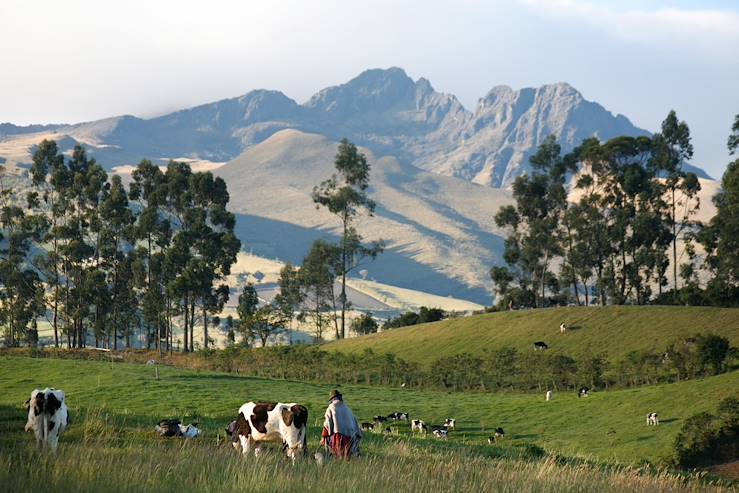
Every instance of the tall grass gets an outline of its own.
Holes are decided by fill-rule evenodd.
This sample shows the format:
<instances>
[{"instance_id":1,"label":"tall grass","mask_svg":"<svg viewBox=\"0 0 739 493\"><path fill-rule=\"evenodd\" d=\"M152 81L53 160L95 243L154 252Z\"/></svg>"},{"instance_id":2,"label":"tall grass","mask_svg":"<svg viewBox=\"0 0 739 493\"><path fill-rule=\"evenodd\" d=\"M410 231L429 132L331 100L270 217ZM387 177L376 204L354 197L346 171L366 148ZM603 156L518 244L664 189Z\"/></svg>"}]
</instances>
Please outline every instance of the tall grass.
<instances>
[{"instance_id":1,"label":"tall grass","mask_svg":"<svg viewBox=\"0 0 739 493\"><path fill-rule=\"evenodd\" d=\"M277 452L254 458L244 458L225 446L217 447L209 441L192 442L153 440L149 443L135 441L112 447L104 443L62 444L56 455L36 451L33 447L21 446L0 453L0 485L8 492L52 491L61 493L82 491L99 492L236 492L259 491L304 492L418 492L433 491L540 492L685 492L732 492L730 486L707 482L696 478L686 478L670 473L646 474L635 468L602 469L588 464L567 465L550 458L533 461L488 459L459 451L439 451L391 439L375 447L360 459L349 462L327 462L321 467L308 458L293 466Z\"/></svg>"}]
</instances>

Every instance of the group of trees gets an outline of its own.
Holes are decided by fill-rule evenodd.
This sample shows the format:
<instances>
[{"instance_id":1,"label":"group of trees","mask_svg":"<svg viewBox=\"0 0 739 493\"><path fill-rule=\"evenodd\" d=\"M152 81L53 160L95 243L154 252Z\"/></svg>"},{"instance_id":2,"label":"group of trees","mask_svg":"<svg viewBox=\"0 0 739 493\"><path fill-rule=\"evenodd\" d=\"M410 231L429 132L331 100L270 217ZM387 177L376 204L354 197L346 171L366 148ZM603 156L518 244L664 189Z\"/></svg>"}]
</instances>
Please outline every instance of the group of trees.
<instances>
[{"instance_id":1,"label":"group of trees","mask_svg":"<svg viewBox=\"0 0 739 493\"><path fill-rule=\"evenodd\" d=\"M175 326L182 335L182 351L195 349L195 326L202 326L204 349L210 344L209 328L215 325L231 290L224 282L241 244L234 234L235 217L226 210L229 198L225 182L209 173L193 172L186 163L170 161L165 171L145 159L134 170L127 190L120 176L111 176L78 145L67 159L53 141L44 141L36 148L28 183L2 183L18 177L0 175L0 323L6 327L6 342L10 345L36 341L35 320L46 314L53 330L56 347L66 338L67 347L84 347L91 332L95 338L95 345L117 349L121 339L131 348L133 336L143 339L148 347L171 349L175 343ZM247 345L259 340L264 346L273 333L291 328L295 317L311 321L318 340L331 328L336 338L345 338L348 313L347 276L367 259L373 259L384 249L381 241L365 244L354 223L361 213L373 214L375 204L368 196L370 166L365 155L344 138L339 145L335 161L336 173L314 188L312 196L317 208L323 207L339 219L341 233L337 242L321 239L312 244L300 269L288 263L279 274L279 293L271 303L261 303L253 285L245 286L239 298L237 322L231 316L225 321L229 339L235 343L237 331Z\"/></svg>"},{"instance_id":2,"label":"group of trees","mask_svg":"<svg viewBox=\"0 0 739 493\"><path fill-rule=\"evenodd\" d=\"M596 301L602 304L687 302L721 304L736 303L739 298L721 293L736 291L739 260L736 239L739 226L733 210L739 199L739 162L730 163L723 180L723 190L715 199L719 214L705 227L693 219L699 207L700 182L695 174L684 169L693 152L688 125L670 111L659 132L651 137L618 137L603 143L596 138L588 139L565 156L553 136L546 139L531 158L532 172L516 179L513 185L515 205L503 206L495 217L496 224L509 232L505 240L504 259L507 265L492 267L491 273L499 298L499 307L539 307L570 302L588 304ZM714 273L705 291L699 287L698 268L705 268ZM739 115L728 144L732 154L739 145ZM696 261L696 242L706 251L703 263ZM683 245L684 257L678 254L678 243ZM572 180L573 192L568 193L568 180Z\"/></svg>"},{"instance_id":3,"label":"group of trees","mask_svg":"<svg viewBox=\"0 0 739 493\"><path fill-rule=\"evenodd\" d=\"M265 346L270 336L290 328L295 318L311 323L316 340L322 340L327 331L333 329L335 338L340 339L346 336L347 312L352 307L347 295L347 276L358 268L366 259L374 259L384 248L381 240L366 245L355 224L361 213L372 215L376 204L366 195L370 177L370 166L365 155L354 145L344 138L339 145L335 160L336 173L313 189L312 198L318 208L323 207L340 220L341 232L337 243L324 239L318 239L312 243L299 269L288 263L281 271L278 282L279 292L272 302L260 306L254 286L246 285L239 299L239 329L245 344L258 340Z\"/></svg>"},{"instance_id":4,"label":"group of trees","mask_svg":"<svg viewBox=\"0 0 739 493\"><path fill-rule=\"evenodd\" d=\"M233 233L235 217L225 209L229 199L225 183L210 173L193 172L187 164L171 161L165 171L145 160L138 165L127 190L118 174L109 178L105 170L78 145L67 159L54 141L44 140L34 152L29 186L4 186L0 192L3 201L0 216L3 238L0 260L0 322L6 326L6 342L14 346L25 338L32 342L37 335L33 328L37 317L48 315L56 347L66 338L67 347L85 347L90 334L94 336L96 346L117 349L120 339L130 348L134 337L142 338L147 347L165 349L173 347L175 324L183 331L183 351L195 348L194 329L198 323L203 327L203 347L209 346L208 326L228 298L229 288L222 282L236 258L240 243Z\"/></svg>"},{"instance_id":5,"label":"group of trees","mask_svg":"<svg viewBox=\"0 0 739 493\"><path fill-rule=\"evenodd\" d=\"M685 468L707 467L717 464L729 463L739 458L739 399L732 397L728 397L719 402L717 415L705 412L692 416L686 420L681 430L675 438L674 449L674 461L676 465Z\"/></svg>"}]
</instances>

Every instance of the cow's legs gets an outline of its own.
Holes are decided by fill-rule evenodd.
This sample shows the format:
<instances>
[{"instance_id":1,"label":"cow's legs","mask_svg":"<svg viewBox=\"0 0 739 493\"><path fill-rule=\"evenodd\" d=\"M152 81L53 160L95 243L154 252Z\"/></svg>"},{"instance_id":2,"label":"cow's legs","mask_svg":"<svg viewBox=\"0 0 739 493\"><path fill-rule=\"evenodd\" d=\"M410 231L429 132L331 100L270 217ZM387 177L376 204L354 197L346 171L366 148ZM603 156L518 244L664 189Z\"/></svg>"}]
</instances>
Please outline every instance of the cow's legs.
<instances>
[{"instance_id":1,"label":"cow's legs","mask_svg":"<svg viewBox=\"0 0 739 493\"><path fill-rule=\"evenodd\" d=\"M239 435L241 446L243 456L247 456L249 454L251 446L253 442L250 436Z\"/></svg>"},{"instance_id":2,"label":"cow's legs","mask_svg":"<svg viewBox=\"0 0 739 493\"><path fill-rule=\"evenodd\" d=\"M257 441L254 445L254 454L255 458L258 458L262 451L261 452L261 447Z\"/></svg>"}]
</instances>

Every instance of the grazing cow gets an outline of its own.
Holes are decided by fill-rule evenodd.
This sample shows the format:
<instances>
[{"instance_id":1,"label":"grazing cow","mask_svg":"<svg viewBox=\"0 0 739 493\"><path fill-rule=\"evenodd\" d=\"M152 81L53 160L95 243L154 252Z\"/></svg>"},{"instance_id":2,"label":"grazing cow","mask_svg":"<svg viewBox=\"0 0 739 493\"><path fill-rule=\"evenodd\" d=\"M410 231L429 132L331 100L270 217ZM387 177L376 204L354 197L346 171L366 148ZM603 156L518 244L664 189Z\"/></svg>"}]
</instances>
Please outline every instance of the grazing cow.
<instances>
[{"instance_id":1,"label":"grazing cow","mask_svg":"<svg viewBox=\"0 0 739 493\"><path fill-rule=\"evenodd\" d=\"M412 433L414 431L422 432L426 431L424 429L426 426L425 422L421 420L415 419L411 421L411 429Z\"/></svg>"},{"instance_id":2,"label":"grazing cow","mask_svg":"<svg viewBox=\"0 0 739 493\"><path fill-rule=\"evenodd\" d=\"M494 444L496 443L496 439L495 436L489 436L487 440L489 444Z\"/></svg>"},{"instance_id":3,"label":"grazing cow","mask_svg":"<svg viewBox=\"0 0 739 493\"><path fill-rule=\"evenodd\" d=\"M657 413L656 412L652 412L648 414L646 419L646 423L648 426L651 425L655 426L659 425L659 418Z\"/></svg>"},{"instance_id":4,"label":"grazing cow","mask_svg":"<svg viewBox=\"0 0 739 493\"><path fill-rule=\"evenodd\" d=\"M494 435L496 439L499 438L503 437L505 434L504 429L503 431L502 427L497 427L495 430Z\"/></svg>"},{"instance_id":5,"label":"grazing cow","mask_svg":"<svg viewBox=\"0 0 739 493\"><path fill-rule=\"evenodd\" d=\"M560 333L565 333L567 330L567 328L564 322L562 322L559 327L560 331Z\"/></svg>"},{"instance_id":6,"label":"grazing cow","mask_svg":"<svg viewBox=\"0 0 739 493\"><path fill-rule=\"evenodd\" d=\"M362 422L360 426L362 431L373 431L374 429L374 423L364 422Z\"/></svg>"},{"instance_id":7,"label":"grazing cow","mask_svg":"<svg viewBox=\"0 0 739 493\"><path fill-rule=\"evenodd\" d=\"M59 438L68 425L68 409L66 405L64 392L51 388L35 389L26 403L28 410L28 418L25 428L26 432L33 430L39 447L48 446L50 450L55 451L58 445Z\"/></svg>"},{"instance_id":8,"label":"grazing cow","mask_svg":"<svg viewBox=\"0 0 739 493\"><path fill-rule=\"evenodd\" d=\"M383 433L386 434L392 434L392 429L388 427L387 427L383 429Z\"/></svg>"},{"instance_id":9,"label":"grazing cow","mask_svg":"<svg viewBox=\"0 0 739 493\"><path fill-rule=\"evenodd\" d=\"M551 400L553 395L552 391L550 390L549 389L546 393L546 400L547 402Z\"/></svg>"},{"instance_id":10,"label":"grazing cow","mask_svg":"<svg viewBox=\"0 0 739 493\"><path fill-rule=\"evenodd\" d=\"M283 442L287 456L295 462L300 454L308 454L307 443L307 432L308 410L303 406L295 403L247 402L240 407L236 425L243 455L247 456L253 447L255 457L259 455L261 442L274 441Z\"/></svg>"},{"instance_id":11,"label":"grazing cow","mask_svg":"<svg viewBox=\"0 0 739 493\"><path fill-rule=\"evenodd\" d=\"M533 346L535 351L539 351L540 350L542 351L548 349L548 345L545 342L541 341L536 341L538 342L534 342Z\"/></svg>"},{"instance_id":12,"label":"grazing cow","mask_svg":"<svg viewBox=\"0 0 739 493\"><path fill-rule=\"evenodd\" d=\"M373 417L373 421L376 423L384 423L388 421L388 418L384 416L378 415Z\"/></svg>"},{"instance_id":13,"label":"grazing cow","mask_svg":"<svg viewBox=\"0 0 739 493\"><path fill-rule=\"evenodd\" d=\"M433 430L433 436L439 439L447 439L448 437L448 430L445 428L440 428Z\"/></svg>"},{"instance_id":14,"label":"grazing cow","mask_svg":"<svg viewBox=\"0 0 739 493\"><path fill-rule=\"evenodd\" d=\"M230 422L227 428L225 428L226 434L235 450L240 450L241 446L239 438L238 431L237 421L235 420Z\"/></svg>"},{"instance_id":15,"label":"grazing cow","mask_svg":"<svg viewBox=\"0 0 739 493\"><path fill-rule=\"evenodd\" d=\"M580 388L578 392L578 398L583 397L588 397L589 395L589 388L584 386Z\"/></svg>"},{"instance_id":16,"label":"grazing cow","mask_svg":"<svg viewBox=\"0 0 739 493\"><path fill-rule=\"evenodd\" d=\"M389 420L408 420L409 415L405 412L394 412L387 416L388 421Z\"/></svg>"},{"instance_id":17,"label":"grazing cow","mask_svg":"<svg viewBox=\"0 0 739 493\"><path fill-rule=\"evenodd\" d=\"M444 426L449 430L454 430L455 428L456 419L447 418L445 421Z\"/></svg>"}]
</instances>

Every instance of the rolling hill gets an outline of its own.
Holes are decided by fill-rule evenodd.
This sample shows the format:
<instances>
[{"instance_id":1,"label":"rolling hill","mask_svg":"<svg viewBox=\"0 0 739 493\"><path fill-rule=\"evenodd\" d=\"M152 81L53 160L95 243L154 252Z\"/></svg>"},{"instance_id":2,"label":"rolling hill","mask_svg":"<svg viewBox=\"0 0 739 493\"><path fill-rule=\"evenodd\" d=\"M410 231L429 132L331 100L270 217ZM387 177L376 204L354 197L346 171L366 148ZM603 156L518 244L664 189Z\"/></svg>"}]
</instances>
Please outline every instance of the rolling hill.
<instances>
[{"instance_id":1,"label":"rolling hill","mask_svg":"<svg viewBox=\"0 0 739 493\"><path fill-rule=\"evenodd\" d=\"M323 346L327 350L347 352L360 352L368 348L379 353L392 353L401 358L427 365L439 358L466 352L475 355L508 346L524 351L530 351L535 340L548 343L551 352L562 353L575 357L605 354L610 361L619 361L630 351L647 350L661 352L671 343L680 338L690 337L698 333L714 333L727 337L733 346L739 346L739 309L702 307L631 306L609 306L605 307L578 307L512 311L478 315L407 327L330 343ZM562 321L571 329L562 335L558 328Z\"/></svg>"},{"instance_id":2,"label":"rolling hill","mask_svg":"<svg viewBox=\"0 0 739 493\"><path fill-rule=\"evenodd\" d=\"M494 212L511 200L509 194L502 190L479 186L460 179L423 171L389 157L380 157L364 148L372 167L369 194L378 204L373 217L363 217L357 226L367 240L385 239L387 250L375 260L365 265L370 278L388 284L486 304L490 302L488 272L489 266L498 261L503 242L493 221ZM300 263L314 238L338 234L339 221L328 212L316 209L311 198L312 187L331 176L337 143L321 135L304 133L296 130L282 130L213 172L227 182L231 199L229 207L237 215L237 234L244 244L258 255Z\"/></svg>"}]
</instances>

